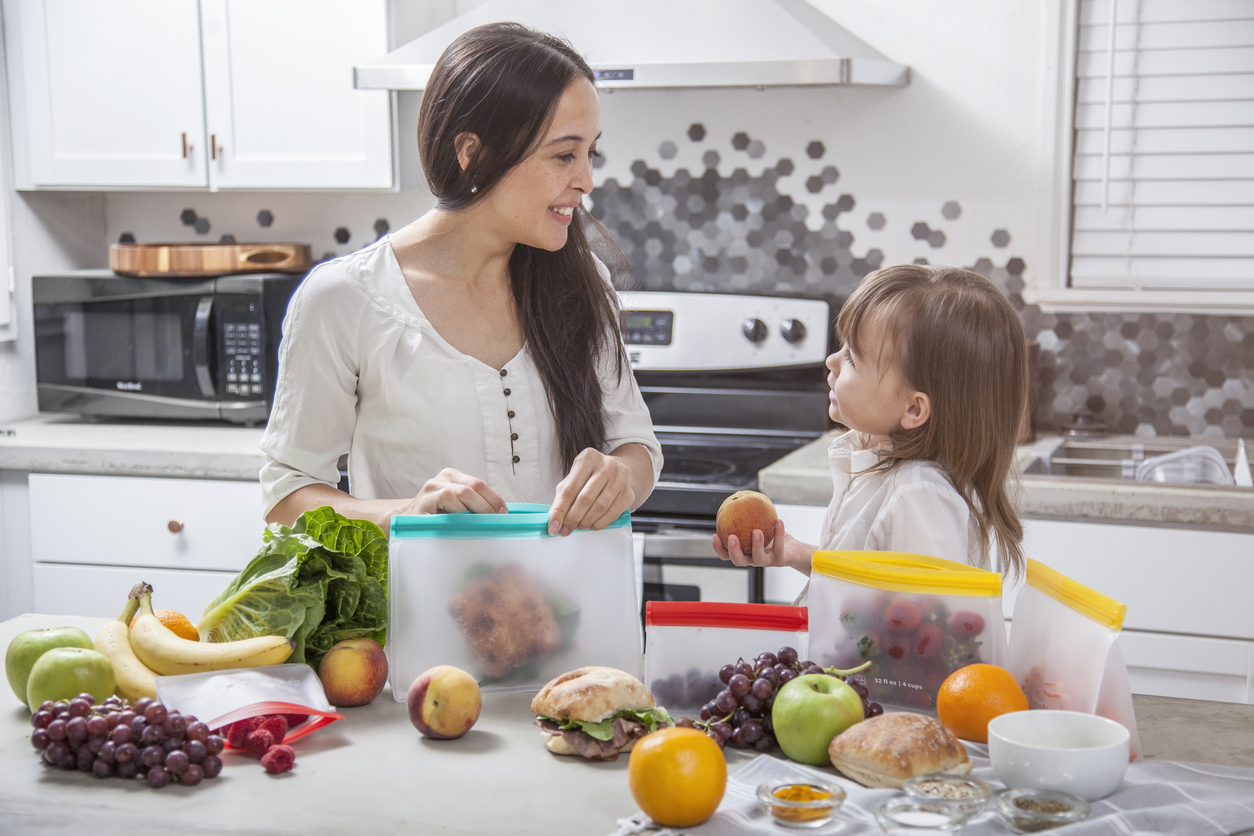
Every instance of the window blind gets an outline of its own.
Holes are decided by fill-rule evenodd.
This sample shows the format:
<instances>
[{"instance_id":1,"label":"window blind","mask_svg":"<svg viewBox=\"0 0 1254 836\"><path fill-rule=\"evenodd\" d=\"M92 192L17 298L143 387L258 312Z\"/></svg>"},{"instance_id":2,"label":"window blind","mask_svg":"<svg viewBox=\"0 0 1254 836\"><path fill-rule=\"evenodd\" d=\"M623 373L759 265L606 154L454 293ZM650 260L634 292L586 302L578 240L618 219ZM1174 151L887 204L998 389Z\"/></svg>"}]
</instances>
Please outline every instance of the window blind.
<instances>
[{"instance_id":1,"label":"window blind","mask_svg":"<svg viewBox=\"0 0 1254 836\"><path fill-rule=\"evenodd\" d=\"M1070 276L1071 287L1222 290L1254 289L1254 2L1250 0L1079 0L1078 52L1076 58L1073 182L1073 219Z\"/></svg>"}]
</instances>

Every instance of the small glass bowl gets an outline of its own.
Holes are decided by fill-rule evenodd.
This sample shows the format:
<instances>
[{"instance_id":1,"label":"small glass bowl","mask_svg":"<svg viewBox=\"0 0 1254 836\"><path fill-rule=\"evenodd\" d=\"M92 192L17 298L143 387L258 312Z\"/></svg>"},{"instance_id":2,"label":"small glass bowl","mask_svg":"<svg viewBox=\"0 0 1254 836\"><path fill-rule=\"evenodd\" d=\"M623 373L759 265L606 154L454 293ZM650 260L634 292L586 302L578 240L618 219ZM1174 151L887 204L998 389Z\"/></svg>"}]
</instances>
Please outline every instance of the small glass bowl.
<instances>
[{"instance_id":1,"label":"small glass bowl","mask_svg":"<svg viewBox=\"0 0 1254 836\"><path fill-rule=\"evenodd\" d=\"M944 804L956 807L964 811L968 820L981 812L992 797L992 789L987 783L977 778L948 774L931 774L911 777L903 783L902 788L906 795L917 800Z\"/></svg>"},{"instance_id":2,"label":"small glass bowl","mask_svg":"<svg viewBox=\"0 0 1254 836\"><path fill-rule=\"evenodd\" d=\"M923 834L939 834L952 833L962 828L971 816L964 809L937 799L924 800L906 795L899 795L888 799L876 807L875 816L882 830L889 836L919 836Z\"/></svg>"},{"instance_id":3,"label":"small glass bowl","mask_svg":"<svg viewBox=\"0 0 1254 836\"><path fill-rule=\"evenodd\" d=\"M777 779L759 785L757 796L775 822L784 827L803 829L820 827L830 822L834 812L844 803L846 792L836 784L817 780ZM793 787L798 788L799 794L818 797L807 800L790 800L776 794Z\"/></svg>"},{"instance_id":4,"label":"small glass bowl","mask_svg":"<svg viewBox=\"0 0 1254 836\"><path fill-rule=\"evenodd\" d=\"M1017 833L1029 833L1042 831L1081 821L1091 813L1090 803L1069 793L1039 789L1012 789L1001 792L997 797L997 805L1000 813L1010 827Z\"/></svg>"}]
</instances>

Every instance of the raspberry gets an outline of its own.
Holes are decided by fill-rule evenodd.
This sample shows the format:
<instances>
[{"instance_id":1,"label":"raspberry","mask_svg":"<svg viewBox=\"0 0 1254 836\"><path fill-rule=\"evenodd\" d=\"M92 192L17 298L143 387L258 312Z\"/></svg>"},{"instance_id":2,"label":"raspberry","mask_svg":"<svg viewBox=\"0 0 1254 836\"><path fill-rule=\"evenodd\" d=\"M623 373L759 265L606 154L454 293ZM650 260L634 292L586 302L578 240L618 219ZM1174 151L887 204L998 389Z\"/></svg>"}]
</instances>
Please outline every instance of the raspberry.
<instances>
[{"instance_id":1,"label":"raspberry","mask_svg":"<svg viewBox=\"0 0 1254 836\"><path fill-rule=\"evenodd\" d=\"M274 739L269 731L262 729L258 729L249 733L244 740L244 747L251 756L261 758L274 744Z\"/></svg>"},{"instance_id":2,"label":"raspberry","mask_svg":"<svg viewBox=\"0 0 1254 836\"><path fill-rule=\"evenodd\" d=\"M298 726L305 722L308 719L309 715L305 714L286 714L282 715L285 719L289 730Z\"/></svg>"},{"instance_id":3,"label":"raspberry","mask_svg":"<svg viewBox=\"0 0 1254 836\"><path fill-rule=\"evenodd\" d=\"M288 729L288 725L283 715L272 715L264 718L262 723L256 728L259 730L266 730L271 734L274 744L281 744L285 737Z\"/></svg>"},{"instance_id":4,"label":"raspberry","mask_svg":"<svg viewBox=\"0 0 1254 836\"><path fill-rule=\"evenodd\" d=\"M261 762L267 773L277 774L289 771L294 767L294 751L291 747L279 744L271 747L261 758Z\"/></svg>"},{"instance_id":5,"label":"raspberry","mask_svg":"<svg viewBox=\"0 0 1254 836\"><path fill-rule=\"evenodd\" d=\"M229 727L225 736L228 744L234 748L243 748L245 739L248 734L257 728L263 718L261 717L251 717L235 722Z\"/></svg>"},{"instance_id":6,"label":"raspberry","mask_svg":"<svg viewBox=\"0 0 1254 836\"><path fill-rule=\"evenodd\" d=\"M953 614L948 621L949 632L952 636L960 641L973 637L983 632L985 625L984 619L980 614L969 611L960 611Z\"/></svg>"},{"instance_id":7,"label":"raspberry","mask_svg":"<svg viewBox=\"0 0 1254 836\"><path fill-rule=\"evenodd\" d=\"M940 654L944 643L944 635L941 629L935 624L929 622L920 625L915 634L912 648L915 655L922 659L934 658Z\"/></svg>"},{"instance_id":8,"label":"raspberry","mask_svg":"<svg viewBox=\"0 0 1254 836\"><path fill-rule=\"evenodd\" d=\"M884 612L884 620L889 631L895 633L909 633L918 628L922 621L923 612L919 604L912 600L904 598L898 598L889 603Z\"/></svg>"}]
</instances>

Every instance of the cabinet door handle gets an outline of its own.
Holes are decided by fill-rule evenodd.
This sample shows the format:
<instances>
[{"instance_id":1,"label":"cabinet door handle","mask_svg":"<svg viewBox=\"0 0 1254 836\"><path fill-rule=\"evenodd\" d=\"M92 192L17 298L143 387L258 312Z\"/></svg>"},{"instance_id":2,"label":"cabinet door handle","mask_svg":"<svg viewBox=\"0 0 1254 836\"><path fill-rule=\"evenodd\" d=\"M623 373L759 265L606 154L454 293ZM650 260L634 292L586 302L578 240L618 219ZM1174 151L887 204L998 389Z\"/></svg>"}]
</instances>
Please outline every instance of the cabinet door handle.
<instances>
[{"instance_id":1,"label":"cabinet door handle","mask_svg":"<svg viewBox=\"0 0 1254 836\"><path fill-rule=\"evenodd\" d=\"M171 534L178 534L183 530L184 526L183 521L176 519L170 519L167 524L167 528Z\"/></svg>"},{"instance_id":2,"label":"cabinet door handle","mask_svg":"<svg viewBox=\"0 0 1254 836\"><path fill-rule=\"evenodd\" d=\"M224 151L224 146L220 145L216 142L216 134L210 134L211 155L211 159L216 161L220 153Z\"/></svg>"},{"instance_id":3,"label":"cabinet door handle","mask_svg":"<svg viewBox=\"0 0 1254 836\"><path fill-rule=\"evenodd\" d=\"M194 148L193 144L188 142L187 133L183 132L181 135L182 145L182 158L188 158L190 151Z\"/></svg>"}]
</instances>

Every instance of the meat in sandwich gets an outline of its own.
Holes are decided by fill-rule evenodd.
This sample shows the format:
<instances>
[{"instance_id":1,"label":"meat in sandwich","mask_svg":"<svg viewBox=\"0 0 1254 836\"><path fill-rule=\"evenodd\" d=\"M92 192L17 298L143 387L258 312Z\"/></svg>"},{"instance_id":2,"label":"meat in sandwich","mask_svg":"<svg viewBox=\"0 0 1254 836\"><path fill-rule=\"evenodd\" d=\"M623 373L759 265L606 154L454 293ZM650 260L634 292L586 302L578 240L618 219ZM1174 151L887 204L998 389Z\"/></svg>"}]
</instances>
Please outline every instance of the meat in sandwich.
<instances>
[{"instance_id":1,"label":"meat in sandwich","mask_svg":"<svg viewBox=\"0 0 1254 836\"><path fill-rule=\"evenodd\" d=\"M673 727L674 723L665 708L657 706L653 695L638 679L623 671L609 667L589 666L573 670L550 681L531 701L531 710L536 716L535 722L549 751L562 755L580 755L592 759L610 761L616 760L619 753L630 750L636 740L660 727Z\"/></svg>"}]
</instances>

